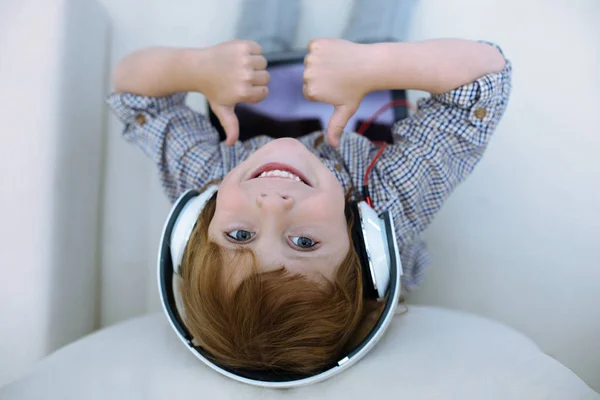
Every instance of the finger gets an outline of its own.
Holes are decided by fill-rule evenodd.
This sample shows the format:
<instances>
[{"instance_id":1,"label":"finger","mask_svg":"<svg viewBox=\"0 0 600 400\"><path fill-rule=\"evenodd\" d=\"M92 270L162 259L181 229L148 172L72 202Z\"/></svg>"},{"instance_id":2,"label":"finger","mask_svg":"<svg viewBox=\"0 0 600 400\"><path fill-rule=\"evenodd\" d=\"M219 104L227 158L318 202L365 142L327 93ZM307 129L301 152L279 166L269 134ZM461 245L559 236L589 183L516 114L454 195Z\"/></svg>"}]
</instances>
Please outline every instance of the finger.
<instances>
[{"instance_id":1,"label":"finger","mask_svg":"<svg viewBox=\"0 0 600 400\"><path fill-rule=\"evenodd\" d=\"M356 112L356 108L351 106L334 106L334 112L328 124L327 131L327 137L330 144L335 147L338 147L340 143L340 139L347 124L350 119L354 114Z\"/></svg>"},{"instance_id":2,"label":"finger","mask_svg":"<svg viewBox=\"0 0 600 400\"><path fill-rule=\"evenodd\" d=\"M253 69L256 70L263 70L267 68L268 63L265 57L261 55L252 55L250 59L250 63Z\"/></svg>"},{"instance_id":3,"label":"finger","mask_svg":"<svg viewBox=\"0 0 600 400\"><path fill-rule=\"evenodd\" d=\"M239 136L239 122L233 107L229 106L216 106L210 105L213 111L217 117L226 134L226 144L230 146L234 144L237 140Z\"/></svg>"},{"instance_id":4,"label":"finger","mask_svg":"<svg viewBox=\"0 0 600 400\"><path fill-rule=\"evenodd\" d=\"M305 68L304 73L303 71L302 79L304 84L308 84L310 79L312 75L314 75L309 68Z\"/></svg>"},{"instance_id":5,"label":"finger","mask_svg":"<svg viewBox=\"0 0 600 400\"><path fill-rule=\"evenodd\" d=\"M313 89L306 83L304 83L302 88L304 96L307 100L312 101L317 101L317 100L314 89Z\"/></svg>"},{"instance_id":6,"label":"finger","mask_svg":"<svg viewBox=\"0 0 600 400\"><path fill-rule=\"evenodd\" d=\"M308 54L304 57L304 59L303 63L305 67L308 66L309 62L309 57L310 53Z\"/></svg>"},{"instance_id":7,"label":"finger","mask_svg":"<svg viewBox=\"0 0 600 400\"><path fill-rule=\"evenodd\" d=\"M262 71L255 71L253 74L252 79L251 81L253 85L258 86L265 86L269 83L270 79L270 75L268 71L264 70L260 70Z\"/></svg>"},{"instance_id":8,"label":"finger","mask_svg":"<svg viewBox=\"0 0 600 400\"><path fill-rule=\"evenodd\" d=\"M249 41L249 48L250 54L254 55L258 55L262 54L262 49L260 45L256 42L252 41Z\"/></svg>"},{"instance_id":9,"label":"finger","mask_svg":"<svg viewBox=\"0 0 600 400\"><path fill-rule=\"evenodd\" d=\"M268 87L264 86L254 86L249 89L248 94L244 97L244 101L248 103L257 103L261 101L268 96Z\"/></svg>"}]
</instances>

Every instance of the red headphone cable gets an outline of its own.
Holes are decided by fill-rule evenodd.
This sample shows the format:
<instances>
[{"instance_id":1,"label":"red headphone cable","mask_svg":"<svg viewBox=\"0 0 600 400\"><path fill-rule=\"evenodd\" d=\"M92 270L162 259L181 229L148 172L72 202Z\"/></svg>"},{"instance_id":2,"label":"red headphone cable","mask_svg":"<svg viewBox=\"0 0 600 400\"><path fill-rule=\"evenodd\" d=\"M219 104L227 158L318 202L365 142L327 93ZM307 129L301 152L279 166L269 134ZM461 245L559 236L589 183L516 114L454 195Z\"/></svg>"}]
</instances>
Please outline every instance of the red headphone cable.
<instances>
[{"instance_id":1,"label":"red headphone cable","mask_svg":"<svg viewBox=\"0 0 600 400\"><path fill-rule=\"evenodd\" d=\"M366 131L379 116L390 108L400 107L405 107L414 112L415 108L409 101L401 99L403 100L395 100L385 104L379 109L366 121L362 124L357 131L358 135L363 135ZM373 167L384 151L387 145L385 142L373 142L380 146L378 151L366 169L363 182L363 194L367 203L370 207L373 207L368 188L368 177Z\"/></svg>"}]
</instances>

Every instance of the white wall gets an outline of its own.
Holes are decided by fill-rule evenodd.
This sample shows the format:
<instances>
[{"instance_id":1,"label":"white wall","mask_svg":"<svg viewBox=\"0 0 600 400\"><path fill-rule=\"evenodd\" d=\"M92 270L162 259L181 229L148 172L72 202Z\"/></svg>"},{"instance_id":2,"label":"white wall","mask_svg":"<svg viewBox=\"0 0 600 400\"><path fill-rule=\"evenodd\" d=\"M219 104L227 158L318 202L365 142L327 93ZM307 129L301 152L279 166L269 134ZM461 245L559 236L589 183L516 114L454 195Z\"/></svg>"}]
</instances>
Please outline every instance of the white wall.
<instances>
[{"instance_id":1,"label":"white wall","mask_svg":"<svg viewBox=\"0 0 600 400\"><path fill-rule=\"evenodd\" d=\"M94 3L77 0L1 0L0 5L0 118L2 122L0 155L0 385L14 378L40 358L57 348L93 330L96 324L97 252L98 246L101 162L104 113L102 101L106 48L106 23L99 8Z\"/></svg>"}]
</instances>

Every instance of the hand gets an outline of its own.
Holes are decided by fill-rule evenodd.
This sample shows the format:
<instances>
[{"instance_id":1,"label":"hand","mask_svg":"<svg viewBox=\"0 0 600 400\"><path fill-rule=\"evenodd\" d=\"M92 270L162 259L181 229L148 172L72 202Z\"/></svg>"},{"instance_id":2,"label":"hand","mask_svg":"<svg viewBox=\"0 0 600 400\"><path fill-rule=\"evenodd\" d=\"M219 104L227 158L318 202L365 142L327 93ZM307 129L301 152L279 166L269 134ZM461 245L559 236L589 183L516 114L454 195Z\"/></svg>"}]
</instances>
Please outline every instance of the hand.
<instances>
[{"instance_id":1,"label":"hand","mask_svg":"<svg viewBox=\"0 0 600 400\"><path fill-rule=\"evenodd\" d=\"M330 144L337 147L340 142L340 138L347 123L357 110L363 98L370 90L371 75L369 71L369 45L358 44L340 39L312 39L307 46L309 52L305 59L304 83L303 90L305 96L308 100L323 102L334 106L334 111L327 128L327 137Z\"/></svg>"},{"instance_id":2,"label":"hand","mask_svg":"<svg viewBox=\"0 0 600 400\"><path fill-rule=\"evenodd\" d=\"M208 61L210 65L203 80L202 92L206 97L211 108L219 120L225 131L227 145L233 145L239 137L239 122L233 108L238 102L258 103L268 95L267 85L270 79L269 74L266 70L267 61L261 54L263 49L255 42L238 40L234 40L208 48Z\"/></svg>"}]
</instances>

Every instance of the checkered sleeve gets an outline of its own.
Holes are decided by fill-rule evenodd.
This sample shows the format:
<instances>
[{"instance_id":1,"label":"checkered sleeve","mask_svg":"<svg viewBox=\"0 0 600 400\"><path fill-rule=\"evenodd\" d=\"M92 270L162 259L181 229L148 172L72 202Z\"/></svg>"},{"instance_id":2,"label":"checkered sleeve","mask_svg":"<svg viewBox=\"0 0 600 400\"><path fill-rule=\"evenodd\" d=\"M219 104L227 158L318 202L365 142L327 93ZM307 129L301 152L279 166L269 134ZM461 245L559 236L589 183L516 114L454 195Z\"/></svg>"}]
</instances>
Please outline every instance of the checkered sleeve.
<instances>
[{"instance_id":1,"label":"checkered sleeve","mask_svg":"<svg viewBox=\"0 0 600 400\"><path fill-rule=\"evenodd\" d=\"M191 188L199 188L211 180L223 178L224 173L222 164L218 133L204 116L185 105L186 92L163 97L155 97L141 96L128 93L112 93L106 100L107 104L124 124L123 135L126 140L136 145L157 165L161 181L168 197L173 201L184 191Z\"/></svg>"},{"instance_id":2,"label":"checkered sleeve","mask_svg":"<svg viewBox=\"0 0 600 400\"><path fill-rule=\"evenodd\" d=\"M394 144L386 148L381 158L376 164L370 178L369 189L378 212L390 209L394 214L396 231L401 245L410 243L425 229L455 187L469 175L479 161L506 108L511 88L511 64L507 61L505 67L501 72L488 74L471 83L441 95L435 95L419 101L416 113L407 119L397 122L393 128Z\"/></svg>"}]
</instances>

